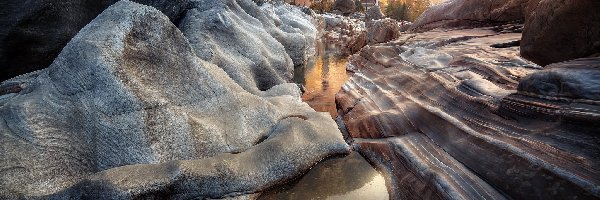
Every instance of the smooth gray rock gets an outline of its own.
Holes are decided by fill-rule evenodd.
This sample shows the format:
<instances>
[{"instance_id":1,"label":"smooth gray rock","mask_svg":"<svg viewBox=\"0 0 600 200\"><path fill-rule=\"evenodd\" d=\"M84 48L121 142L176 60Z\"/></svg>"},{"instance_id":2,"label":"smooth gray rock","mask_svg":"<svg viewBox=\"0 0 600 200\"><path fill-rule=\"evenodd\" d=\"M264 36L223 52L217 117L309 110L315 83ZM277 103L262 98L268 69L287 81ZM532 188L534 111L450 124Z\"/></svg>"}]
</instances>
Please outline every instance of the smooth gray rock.
<instances>
[{"instance_id":1,"label":"smooth gray rock","mask_svg":"<svg viewBox=\"0 0 600 200\"><path fill-rule=\"evenodd\" d=\"M0 199L13 198L94 199L171 198L218 198L256 192L296 176L326 156L346 153L348 148L334 122L327 114L316 112L300 100L298 87L293 84L278 85L265 92L269 97L260 97L249 93L236 84L222 69L197 57L187 39L167 18L156 9L128 1L121 1L110 7L84 28L71 40L51 66L46 69L14 78L0 84L0 167Z\"/></svg>"},{"instance_id":2,"label":"smooth gray rock","mask_svg":"<svg viewBox=\"0 0 600 200\"><path fill-rule=\"evenodd\" d=\"M303 64L306 60L316 37L316 29L310 20L311 18L303 13L300 9L287 7L282 4L275 6L269 4L263 5L264 9L259 8L256 4L249 0L207 0L205 1L195 1L179 24L180 29L188 39L199 57L224 69L229 75L233 79L245 89L253 93L258 94L276 85L290 81L293 76L294 66Z\"/></svg>"},{"instance_id":3,"label":"smooth gray rock","mask_svg":"<svg viewBox=\"0 0 600 200\"><path fill-rule=\"evenodd\" d=\"M383 19L385 17L380 8L378 4L377 6L373 6L369 8L366 12L366 20L372 20Z\"/></svg>"}]
</instances>

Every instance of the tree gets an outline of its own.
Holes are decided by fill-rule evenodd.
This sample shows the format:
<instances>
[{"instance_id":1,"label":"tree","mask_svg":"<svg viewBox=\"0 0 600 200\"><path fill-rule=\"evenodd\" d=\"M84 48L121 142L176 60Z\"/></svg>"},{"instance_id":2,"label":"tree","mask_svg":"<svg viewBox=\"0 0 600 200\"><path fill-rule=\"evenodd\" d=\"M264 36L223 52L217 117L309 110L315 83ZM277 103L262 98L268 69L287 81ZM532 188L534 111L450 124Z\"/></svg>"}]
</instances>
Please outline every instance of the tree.
<instances>
[{"instance_id":1,"label":"tree","mask_svg":"<svg viewBox=\"0 0 600 200\"><path fill-rule=\"evenodd\" d=\"M390 0L386 8L385 9L385 13L387 17L398 20L409 21L413 21L421 15L431 4L429 0Z\"/></svg>"},{"instance_id":2,"label":"tree","mask_svg":"<svg viewBox=\"0 0 600 200\"><path fill-rule=\"evenodd\" d=\"M389 2L385 10L385 13L387 17L398 20L407 21L409 20L408 16L408 7L406 3L394 0L393 0Z\"/></svg>"},{"instance_id":3,"label":"tree","mask_svg":"<svg viewBox=\"0 0 600 200\"><path fill-rule=\"evenodd\" d=\"M362 4L362 0L355 0L356 11L361 12L362 12L366 11Z\"/></svg>"}]
</instances>

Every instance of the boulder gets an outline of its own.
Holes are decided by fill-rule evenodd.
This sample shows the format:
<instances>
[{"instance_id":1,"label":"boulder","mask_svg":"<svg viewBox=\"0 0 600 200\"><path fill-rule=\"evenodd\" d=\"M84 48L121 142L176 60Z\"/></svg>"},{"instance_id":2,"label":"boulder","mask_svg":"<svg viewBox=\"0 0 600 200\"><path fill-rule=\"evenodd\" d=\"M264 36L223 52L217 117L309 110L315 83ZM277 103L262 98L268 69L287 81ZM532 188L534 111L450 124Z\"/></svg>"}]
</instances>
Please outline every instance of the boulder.
<instances>
[{"instance_id":1,"label":"boulder","mask_svg":"<svg viewBox=\"0 0 600 200\"><path fill-rule=\"evenodd\" d=\"M72 199L90 199L219 198L259 192L273 185L293 178L327 156L347 153L348 147L333 120L325 113L317 113L300 100L299 90L295 84L276 85L266 92L268 97L259 97L244 90L219 67L196 57L195 51L182 32L156 9L128 1L120 1L107 9L77 34L48 68L16 77L0 83L0 164L5 170L0 170L0 199L29 198Z\"/></svg>"},{"instance_id":2,"label":"boulder","mask_svg":"<svg viewBox=\"0 0 600 200\"><path fill-rule=\"evenodd\" d=\"M341 56L353 54L358 51L367 44L367 35L364 21L357 19L340 15L332 14L323 14L322 16L325 22L325 31L323 34L323 42L327 45L329 49L337 50L340 52L334 52Z\"/></svg>"},{"instance_id":3,"label":"boulder","mask_svg":"<svg viewBox=\"0 0 600 200\"><path fill-rule=\"evenodd\" d=\"M528 13L528 11L536 0L454 0L435 5L428 9L416 19L414 23L409 30L416 32L421 32L438 28L465 27L477 27L488 26L492 24L502 23L514 21L522 21Z\"/></svg>"},{"instance_id":4,"label":"boulder","mask_svg":"<svg viewBox=\"0 0 600 200\"><path fill-rule=\"evenodd\" d=\"M378 4L377 6L373 6L369 8L366 12L366 19L367 21L372 20L383 19L385 17L380 8Z\"/></svg>"},{"instance_id":5,"label":"boulder","mask_svg":"<svg viewBox=\"0 0 600 200\"><path fill-rule=\"evenodd\" d=\"M400 25L396 20L388 18L384 18L386 19L374 20L367 23L367 36L369 44L373 44L391 41L399 36L400 36Z\"/></svg>"},{"instance_id":6,"label":"boulder","mask_svg":"<svg viewBox=\"0 0 600 200\"><path fill-rule=\"evenodd\" d=\"M543 0L536 4L530 15L526 17L521 46L521 52L522 56L535 62L541 65L547 65L551 63L560 62L589 56L600 53L600 20L600 1L590 0Z\"/></svg>"},{"instance_id":7,"label":"boulder","mask_svg":"<svg viewBox=\"0 0 600 200\"><path fill-rule=\"evenodd\" d=\"M356 7L354 0L335 0L333 7L334 10L337 10L341 12L342 14L347 15L355 11Z\"/></svg>"},{"instance_id":8,"label":"boulder","mask_svg":"<svg viewBox=\"0 0 600 200\"><path fill-rule=\"evenodd\" d=\"M555 98L578 99L600 101L600 58L586 58L552 64L548 66L543 70L529 75L521 80L518 87L518 91L525 94L550 98Z\"/></svg>"}]
</instances>

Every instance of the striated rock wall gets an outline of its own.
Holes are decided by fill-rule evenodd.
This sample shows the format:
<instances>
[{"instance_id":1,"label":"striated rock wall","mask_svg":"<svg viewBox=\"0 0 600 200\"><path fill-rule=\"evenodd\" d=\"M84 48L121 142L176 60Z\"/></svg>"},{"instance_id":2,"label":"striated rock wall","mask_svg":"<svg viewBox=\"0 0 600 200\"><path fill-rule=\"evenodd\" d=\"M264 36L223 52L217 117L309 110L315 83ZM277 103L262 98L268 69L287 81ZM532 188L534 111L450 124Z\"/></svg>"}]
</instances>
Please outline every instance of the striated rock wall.
<instances>
[{"instance_id":1,"label":"striated rock wall","mask_svg":"<svg viewBox=\"0 0 600 200\"><path fill-rule=\"evenodd\" d=\"M2 82L0 88L0 199L30 198L73 199L219 198L255 193L296 176L327 156L347 153L348 148L335 124L326 113L317 113L300 100L300 91L295 84L279 84L261 93L266 97L254 95L241 86L221 67L199 58L197 45L157 9L128 1L120 1L107 9L78 33L66 46L50 67ZM215 6L206 10L221 11L212 23L242 23L233 19L245 14L229 12L230 7L221 7L219 1L212 4L195 4L195 9L202 10L203 6ZM194 18L196 11L191 11L182 19L182 24L201 21L205 18ZM234 1L223 1L238 8ZM286 51L281 45L279 49L284 56Z\"/></svg>"},{"instance_id":2,"label":"striated rock wall","mask_svg":"<svg viewBox=\"0 0 600 200\"><path fill-rule=\"evenodd\" d=\"M344 123L346 134L357 150L386 173L392 199L418 198L439 199L599 199L600 139L598 135L600 107L597 100L598 86L598 59L579 60L552 65L544 69L520 57L518 43L522 34L514 32L513 25L471 29L445 30L441 29L415 34L403 34L396 41L366 47L348 59L355 73L336 96L340 116L338 120Z\"/></svg>"}]
</instances>

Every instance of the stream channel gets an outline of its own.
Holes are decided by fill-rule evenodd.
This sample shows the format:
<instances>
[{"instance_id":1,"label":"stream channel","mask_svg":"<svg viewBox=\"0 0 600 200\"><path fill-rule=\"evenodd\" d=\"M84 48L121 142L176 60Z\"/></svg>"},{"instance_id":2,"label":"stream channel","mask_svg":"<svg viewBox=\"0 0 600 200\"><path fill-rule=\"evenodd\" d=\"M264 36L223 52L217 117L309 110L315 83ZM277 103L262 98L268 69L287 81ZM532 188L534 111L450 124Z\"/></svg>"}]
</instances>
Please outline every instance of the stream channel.
<instances>
[{"instance_id":1,"label":"stream channel","mask_svg":"<svg viewBox=\"0 0 600 200\"><path fill-rule=\"evenodd\" d=\"M317 164L305 174L296 179L282 185L278 185L262 193L258 199L268 200L291 199L334 199L347 200L351 199L372 200L384 200L389 199L388 191L383 176L370 165L359 153L353 151L347 156L336 156L325 159ZM295 81L304 85L304 92L302 99L318 112L329 112L333 119L337 116L335 100L335 95L345 82L349 79L349 75L346 71L347 57L341 57L334 53L339 51L326 49L322 44L318 42L316 56L308 62L306 67L294 73L304 75L295 77Z\"/></svg>"}]
</instances>

